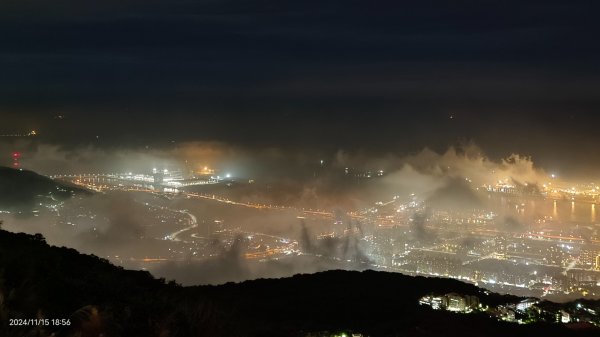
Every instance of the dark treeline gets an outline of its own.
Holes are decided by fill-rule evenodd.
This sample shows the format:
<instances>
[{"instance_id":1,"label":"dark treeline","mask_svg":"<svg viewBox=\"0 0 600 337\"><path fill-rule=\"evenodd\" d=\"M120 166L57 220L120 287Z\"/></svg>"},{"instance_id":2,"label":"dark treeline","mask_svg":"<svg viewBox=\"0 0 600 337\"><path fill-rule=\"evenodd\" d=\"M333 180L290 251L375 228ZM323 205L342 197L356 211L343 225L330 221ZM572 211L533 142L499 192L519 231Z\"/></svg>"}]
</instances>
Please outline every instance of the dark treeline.
<instances>
[{"instance_id":1,"label":"dark treeline","mask_svg":"<svg viewBox=\"0 0 600 337\"><path fill-rule=\"evenodd\" d=\"M484 304L495 305L518 299L514 297L484 293L480 288L453 280L405 276L398 274L369 271L362 272L332 271L283 279L266 279L214 286L181 287L173 282L153 278L148 272L123 270L96 256L84 255L72 249L48 246L41 235L15 234L0 230L0 336L143 336L304 336L307 332L350 330L373 336L436 336L441 335L484 336L529 335L559 336L563 335L578 336L597 335L597 330L571 330L561 325L539 324L525 326L498 322L482 315L463 315L431 310L418 305L418 298L426 294L455 292L478 296ZM69 318L71 323L70 327L9 327L9 318Z\"/></svg>"}]
</instances>

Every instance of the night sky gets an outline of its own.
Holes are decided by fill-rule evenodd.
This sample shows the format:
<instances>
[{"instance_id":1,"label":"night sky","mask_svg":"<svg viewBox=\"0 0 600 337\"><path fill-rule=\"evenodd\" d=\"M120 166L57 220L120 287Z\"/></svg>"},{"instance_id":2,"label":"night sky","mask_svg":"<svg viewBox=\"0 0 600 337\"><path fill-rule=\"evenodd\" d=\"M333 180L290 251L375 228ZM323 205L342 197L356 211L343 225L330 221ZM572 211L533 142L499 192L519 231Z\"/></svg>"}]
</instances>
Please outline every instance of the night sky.
<instances>
[{"instance_id":1,"label":"night sky","mask_svg":"<svg viewBox=\"0 0 600 337\"><path fill-rule=\"evenodd\" d=\"M600 164L600 81L599 5L597 1L482 1L379 1L193 0L99 1L84 5L81 1L3 0L0 4L0 134L36 129L44 140L66 144L91 143L100 146L135 146L195 140L216 140L251 146L273 146L329 150L344 149L366 149L377 152L416 151L425 146L439 149L472 139L494 157L516 152L532 155L548 166L567 162L585 165Z\"/></svg>"}]
</instances>

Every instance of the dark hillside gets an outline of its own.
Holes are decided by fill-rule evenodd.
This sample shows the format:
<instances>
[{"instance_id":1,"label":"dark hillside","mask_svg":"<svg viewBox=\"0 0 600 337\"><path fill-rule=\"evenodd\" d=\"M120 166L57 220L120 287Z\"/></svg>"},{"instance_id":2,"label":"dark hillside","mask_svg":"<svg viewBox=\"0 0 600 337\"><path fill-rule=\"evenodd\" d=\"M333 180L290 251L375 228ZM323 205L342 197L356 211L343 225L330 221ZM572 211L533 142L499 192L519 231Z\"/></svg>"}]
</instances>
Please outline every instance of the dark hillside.
<instances>
[{"instance_id":1,"label":"dark hillside","mask_svg":"<svg viewBox=\"0 0 600 337\"><path fill-rule=\"evenodd\" d=\"M435 311L418 305L418 298L429 293L456 293L477 295L485 305L494 305L514 301L516 297L487 294L475 286L453 280L405 276L400 274L369 271L362 272L332 271L309 275L299 275L284 279L267 279L217 286L183 287L155 279L147 272L125 270L95 256L83 255L72 249L48 246L42 236L0 232L0 336L85 336L178 336L306 336L309 332L332 331L353 331L372 336L505 336L509 335L572 336L597 336L598 329L571 330L562 325L555 324L521 325L499 322L481 314L454 314L442 311ZM70 327L9 327L7 320L13 318L47 318L70 319Z\"/></svg>"}]
</instances>

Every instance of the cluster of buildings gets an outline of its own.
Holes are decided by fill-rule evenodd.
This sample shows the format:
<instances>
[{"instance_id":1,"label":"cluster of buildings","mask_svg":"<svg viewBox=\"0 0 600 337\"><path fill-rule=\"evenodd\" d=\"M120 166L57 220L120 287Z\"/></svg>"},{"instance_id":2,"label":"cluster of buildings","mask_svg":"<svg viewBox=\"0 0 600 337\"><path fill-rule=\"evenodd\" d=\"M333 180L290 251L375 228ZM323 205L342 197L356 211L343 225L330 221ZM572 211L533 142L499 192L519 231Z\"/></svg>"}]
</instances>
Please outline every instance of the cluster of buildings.
<instances>
[{"instance_id":1,"label":"cluster of buildings","mask_svg":"<svg viewBox=\"0 0 600 337\"><path fill-rule=\"evenodd\" d=\"M469 295L462 295L455 293L449 293L445 295L428 295L423 297L419 300L419 304L429 306L436 310L445 310L455 312L461 312L468 313L476 310L480 310L482 307L478 297Z\"/></svg>"},{"instance_id":2,"label":"cluster of buildings","mask_svg":"<svg viewBox=\"0 0 600 337\"><path fill-rule=\"evenodd\" d=\"M151 173L136 173L132 172L118 173L77 174L65 175L57 175L51 176L51 178L69 181L87 188L97 190L110 189L111 187L128 186L137 188L161 190L172 192L178 192L179 188L190 186L216 184L232 178L228 173L223 176L213 174L215 170L206 170L206 174L202 173L196 174L192 172L186 172L181 169L161 169L153 168Z\"/></svg>"},{"instance_id":3,"label":"cluster of buildings","mask_svg":"<svg viewBox=\"0 0 600 337\"><path fill-rule=\"evenodd\" d=\"M566 222L548 216L543 208L527 211L540 219L522 220L517 216L500 215L501 210L429 210L424 202L416 202L413 197L402 203L398 198L386 203L380 202L360 213L363 217L364 241L368 244L367 253L375 264L387 270L400 272L410 275L420 275L453 278L477 285L494 291L522 296L548 296L552 298L600 297L600 225L592 223ZM522 206L523 200L517 203L506 197L500 197L510 211L517 213L513 205ZM552 213L552 201L548 201L550 209ZM534 199L540 204L544 199Z\"/></svg>"},{"instance_id":4,"label":"cluster of buildings","mask_svg":"<svg viewBox=\"0 0 600 337\"><path fill-rule=\"evenodd\" d=\"M559 304L540 300L536 298L528 298L515 303L510 303L494 306L483 305L476 296L449 293L445 295L439 295L429 294L419 299L419 304L430 307L435 310L443 310L460 313L470 313L475 311L487 313L491 317L504 321L524 324L541 322L552 323L584 323L597 326L600 326L600 304L594 302L586 303L577 302L573 303Z\"/></svg>"},{"instance_id":5,"label":"cluster of buildings","mask_svg":"<svg viewBox=\"0 0 600 337\"><path fill-rule=\"evenodd\" d=\"M138 174L128 173L116 175L116 178L127 181L137 181L151 184L155 186L161 186L163 187L178 188L189 186L211 184L215 184L226 178L229 178L229 176L222 177L213 175L215 170L207 170L208 173L199 175L187 173L180 169L162 169L153 168L152 173L150 174Z\"/></svg>"},{"instance_id":6,"label":"cluster of buildings","mask_svg":"<svg viewBox=\"0 0 600 337\"><path fill-rule=\"evenodd\" d=\"M509 178L497 181L495 184L486 184L481 187L488 192L516 195L535 195L548 197L554 199L563 199L583 201L598 203L600 202L600 187L596 183L578 184L565 181L557 180L555 175L551 175L549 181L539 186L535 184L520 184Z\"/></svg>"}]
</instances>

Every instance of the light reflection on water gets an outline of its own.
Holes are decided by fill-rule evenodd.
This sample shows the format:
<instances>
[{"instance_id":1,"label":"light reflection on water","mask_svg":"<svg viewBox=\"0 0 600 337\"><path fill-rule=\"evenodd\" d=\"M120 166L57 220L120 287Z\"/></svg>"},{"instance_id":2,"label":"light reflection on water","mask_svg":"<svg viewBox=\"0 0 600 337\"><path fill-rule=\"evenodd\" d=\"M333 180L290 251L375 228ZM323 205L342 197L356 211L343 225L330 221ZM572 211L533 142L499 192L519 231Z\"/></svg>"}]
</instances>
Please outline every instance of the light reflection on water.
<instances>
[{"instance_id":1,"label":"light reflection on water","mask_svg":"<svg viewBox=\"0 0 600 337\"><path fill-rule=\"evenodd\" d=\"M550 216L555 220L562 222L575 222L585 224L596 223L597 219L596 210L596 205L593 203L568 200L557 200L537 198L534 201L523 198L511 198L501 197L497 200L491 199L493 206L498 212L516 216L524 220L533 220L542 218L545 216Z\"/></svg>"}]
</instances>

